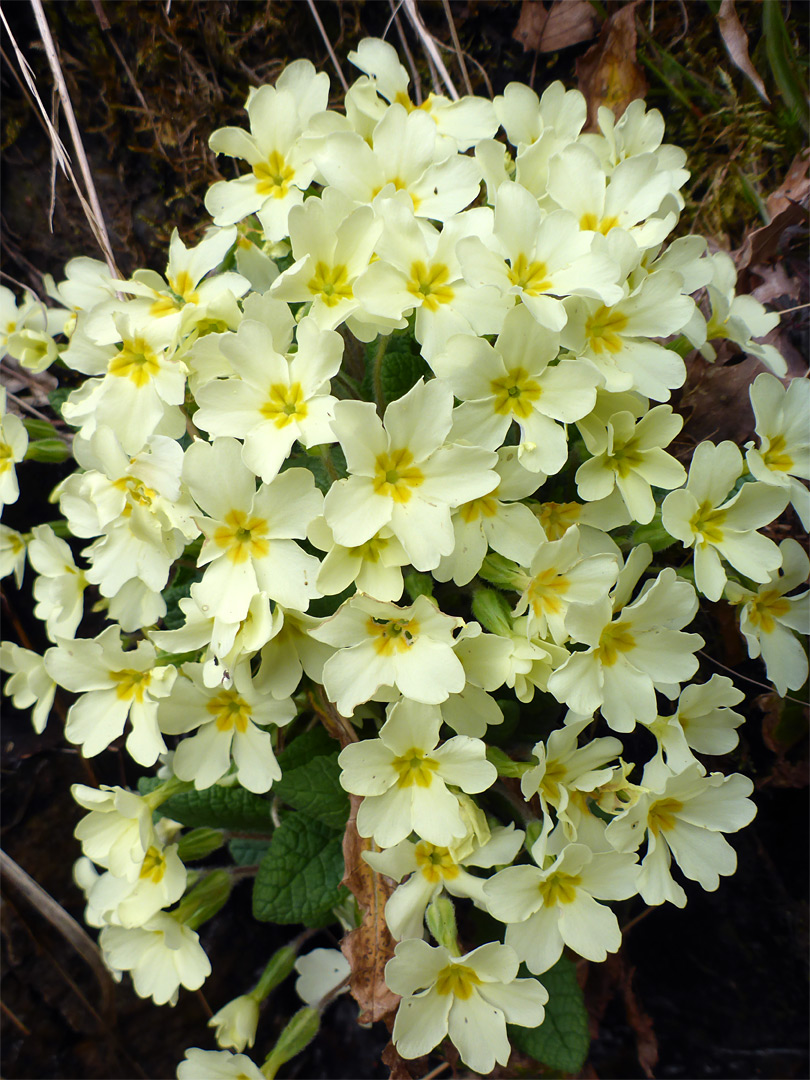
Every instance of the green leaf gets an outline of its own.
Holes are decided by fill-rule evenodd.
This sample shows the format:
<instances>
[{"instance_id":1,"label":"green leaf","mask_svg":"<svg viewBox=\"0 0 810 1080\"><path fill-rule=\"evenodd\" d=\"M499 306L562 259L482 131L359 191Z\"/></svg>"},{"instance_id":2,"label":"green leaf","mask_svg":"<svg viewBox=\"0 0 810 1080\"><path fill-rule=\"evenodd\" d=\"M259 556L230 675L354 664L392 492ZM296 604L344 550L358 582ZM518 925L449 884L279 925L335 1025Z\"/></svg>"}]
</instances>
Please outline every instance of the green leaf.
<instances>
[{"instance_id":1,"label":"green leaf","mask_svg":"<svg viewBox=\"0 0 810 1080\"><path fill-rule=\"evenodd\" d=\"M252 866L260 863L267 851L270 841L264 839L244 837L235 837L228 842L229 853L237 865L244 866Z\"/></svg>"},{"instance_id":2,"label":"green leaf","mask_svg":"<svg viewBox=\"0 0 810 1080\"><path fill-rule=\"evenodd\" d=\"M73 391L73 387L59 387L49 392L47 396L52 409L58 416L62 417L62 406Z\"/></svg>"},{"instance_id":3,"label":"green leaf","mask_svg":"<svg viewBox=\"0 0 810 1080\"><path fill-rule=\"evenodd\" d=\"M278 755L278 762L283 772L300 768L312 759L324 755L331 754L335 749L336 742L320 724L310 730L304 732L296 738L282 751Z\"/></svg>"},{"instance_id":4,"label":"green leaf","mask_svg":"<svg viewBox=\"0 0 810 1080\"><path fill-rule=\"evenodd\" d=\"M341 834L303 813L294 813L285 818L275 833L258 870L253 890L253 914L256 919L284 924L321 925L326 915L347 893L340 884L344 871Z\"/></svg>"},{"instance_id":5,"label":"green leaf","mask_svg":"<svg viewBox=\"0 0 810 1080\"><path fill-rule=\"evenodd\" d=\"M337 762L338 752L326 756L317 756L300 767L284 772L280 781L275 782L273 790L288 805L334 829L343 829L349 814L349 797L340 784L340 768Z\"/></svg>"},{"instance_id":6,"label":"green leaf","mask_svg":"<svg viewBox=\"0 0 810 1080\"><path fill-rule=\"evenodd\" d=\"M395 351L386 353L383 359L380 378L384 399L387 405L405 395L416 383L420 378L429 377L431 373L427 364L421 356L408 352Z\"/></svg>"},{"instance_id":7,"label":"green leaf","mask_svg":"<svg viewBox=\"0 0 810 1080\"><path fill-rule=\"evenodd\" d=\"M578 1074L588 1054L590 1042L587 1013L582 993L576 978L576 966L564 955L551 969L539 977L549 994L549 1001L545 1009L544 1023L535 1029L509 1025L508 1030L510 1040L515 1047L551 1069Z\"/></svg>"},{"instance_id":8,"label":"green leaf","mask_svg":"<svg viewBox=\"0 0 810 1080\"><path fill-rule=\"evenodd\" d=\"M215 785L200 791L190 791L170 798L159 807L158 814L176 821L190 828L205 827L218 828L241 832L255 832L270 833L274 829L271 813L271 803L266 799L250 792L238 785L226 786ZM143 794L152 790L162 782L156 778L147 778L139 783L139 789Z\"/></svg>"}]
</instances>

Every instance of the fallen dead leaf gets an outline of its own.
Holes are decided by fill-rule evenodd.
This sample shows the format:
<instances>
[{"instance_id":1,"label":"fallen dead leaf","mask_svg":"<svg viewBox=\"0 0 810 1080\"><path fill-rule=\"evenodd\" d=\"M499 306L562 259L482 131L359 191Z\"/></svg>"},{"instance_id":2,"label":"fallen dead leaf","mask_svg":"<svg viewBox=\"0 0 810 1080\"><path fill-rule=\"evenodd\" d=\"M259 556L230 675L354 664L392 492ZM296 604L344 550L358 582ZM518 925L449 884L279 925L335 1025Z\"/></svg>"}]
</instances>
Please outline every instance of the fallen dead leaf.
<instances>
[{"instance_id":1,"label":"fallen dead leaf","mask_svg":"<svg viewBox=\"0 0 810 1080\"><path fill-rule=\"evenodd\" d=\"M630 0L606 20L602 27L598 41L576 63L578 86L586 98L588 106L588 121L586 129L595 130L598 108L603 105L611 108L618 119L631 101L645 96L648 86L643 70L636 60L637 33L635 23L635 10L640 0Z\"/></svg>"},{"instance_id":2,"label":"fallen dead leaf","mask_svg":"<svg viewBox=\"0 0 810 1080\"><path fill-rule=\"evenodd\" d=\"M512 35L513 39L521 43L525 51L552 52L590 39L595 36L598 20L592 5L586 0L554 0L549 10L538 0L523 0L517 25Z\"/></svg>"},{"instance_id":3,"label":"fallen dead leaf","mask_svg":"<svg viewBox=\"0 0 810 1080\"><path fill-rule=\"evenodd\" d=\"M757 265L749 267L750 273L761 279L761 284L751 290L750 294L761 303L767 305L780 298L786 298L793 303L798 303L801 289L801 283L798 278L789 276L782 261L769 265Z\"/></svg>"},{"instance_id":4,"label":"fallen dead leaf","mask_svg":"<svg viewBox=\"0 0 810 1080\"><path fill-rule=\"evenodd\" d=\"M794 159L790 166L783 182L780 186L766 201L766 208L772 217L792 203L797 202L806 206L810 192L810 178L807 174L810 170L810 149L803 149Z\"/></svg>"},{"instance_id":5,"label":"fallen dead leaf","mask_svg":"<svg viewBox=\"0 0 810 1080\"><path fill-rule=\"evenodd\" d=\"M748 357L738 363L730 364L709 362L696 352L686 360L687 380L680 397L678 410L685 418L684 432L694 444L707 439L716 443L728 439L740 446L754 437L754 421L749 398L749 387L758 374L767 369L755 357ZM725 342L718 351L718 359L722 360L725 350ZM691 457L692 445L687 456Z\"/></svg>"},{"instance_id":6,"label":"fallen dead leaf","mask_svg":"<svg viewBox=\"0 0 810 1080\"><path fill-rule=\"evenodd\" d=\"M734 0L722 0L717 18L719 30L725 46L733 63L752 83L760 96L769 105L770 101L763 82L751 61L748 50L748 38L736 12Z\"/></svg>"},{"instance_id":7,"label":"fallen dead leaf","mask_svg":"<svg viewBox=\"0 0 810 1080\"><path fill-rule=\"evenodd\" d=\"M364 1024L381 1020L396 1009L400 999L388 989L384 979L385 964L394 954L395 941L387 927L384 916L385 904L396 886L387 878L373 870L362 857L363 851L372 850L371 840L360 837L356 827L356 815L362 798L351 794L351 811L343 841L345 872L342 882L356 898L363 913L363 921L359 927L345 936L341 942L341 950L351 966L350 991L360 1007L359 1023Z\"/></svg>"}]
</instances>

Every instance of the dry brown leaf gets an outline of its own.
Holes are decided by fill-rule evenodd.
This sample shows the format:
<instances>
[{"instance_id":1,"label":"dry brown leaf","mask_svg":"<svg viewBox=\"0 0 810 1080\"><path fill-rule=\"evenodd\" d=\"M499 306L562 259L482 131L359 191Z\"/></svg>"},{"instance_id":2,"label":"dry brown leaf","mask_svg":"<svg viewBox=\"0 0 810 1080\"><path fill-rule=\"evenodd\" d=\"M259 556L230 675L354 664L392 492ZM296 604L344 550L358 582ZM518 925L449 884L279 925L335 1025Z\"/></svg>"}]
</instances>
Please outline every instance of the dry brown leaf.
<instances>
[{"instance_id":1,"label":"dry brown leaf","mask_svg":"<svg viewBox=\"0 0 810 1080\"><path fill-rule=\"evenodd\" d=\"M758 374L767 369L755 357L748 357L736 364L710 363L697 353L686 359L687 381L681 395L678 411L686 418L685 431L695 443L708 439L716 443L728 439L740 445L753 438L753 419L749 397L749 387ZM722 360L725 351L725 342L718 350L718 359Z\"/></svg>"},{"instance_id":2,"label":"dry brown leaf","mask_svg":"<svg viewBox=\"0 0 810 1080\"><path fill-rule=\"evenodd\" d=\"M766 103L771 104L763 82L750 59L748 49L748 38L736 12L734 0L722 0L717 18L720 32L725 46L732 61L739 70L748 77L760 96Z\"/></svg>"},{"instance_id":3,"label":"dry brown leaf","mask_svg":"<svg viewBox=\"0 0 810 1080\"><path fill-rule=\"evenodd\" d=\"M576 63L578 86L586 98L588 106L588 128L595 131L598 108L603 105L612 109L616 116L620 117L630 102L645 96L648 86L643 70L636 60L637 34L635 24L635 10L640 0L631 0L607 19L603 26L598 40Z\"/></svg>"},{"instance_id":4,"label":"dry brown leaf","mask_svg":"<svg viewBox=\"0 0 810 1080\"><path fill-rule=\"evenodd\" d=\"M756 265L749 268L751 274L761 279L761 284L750 290L750 294L761 303L767 305L779 298L786 297L791 303L799 303L801 284L798 278L789 276L782 261L769 265Z\"/></svg>"},{"instance_id":5,"label":"dry brown leaf","mask_svg":"<svg viewBox=\"0 0 810 1080\"><path fill-rule=\"evenodd\" d=\"M773 217L792 203L798 202L806 207L810 193L810 179L808 175L810 168L810 150L804 148L793 160L782 184L766 201L766 207L769 213Z\"/></svg>"},{"instance_id":6,"label":"dry brown leaf","mask_svg":"<svg viewBox=\"0 0 810 1080\"><path fill-rule=\"evenodd\" d=\"M590 39L595 35L598 20L592 5L586 0L554 0L549 10L538 0L523 0L518 22L513 34L513 39L521 43L525 51L552 52Z\"/></svg>"},{"instance_id":7,"label":"dry brown leaf","mask_svg":"<svg viewBox=\"0 0 810 1080\"><path fill-rule=\"evenodd\" d=\"M351 966L350 991L360 1007L359 1023L366 1024L382 1019L396 1009L400 999L387 988L384 979L384 966L394 953L395 942L385 922L384 907L395 887L394 883L372 869L362 857L363 851L372 850L371 840L360 837L356 827L356 814L362 799L351 794L351 811L343 841L345 872L342 883L352 892L364 914L361 926L347 934L341 942L341 950Z\"/></svg>"}]
</instances>

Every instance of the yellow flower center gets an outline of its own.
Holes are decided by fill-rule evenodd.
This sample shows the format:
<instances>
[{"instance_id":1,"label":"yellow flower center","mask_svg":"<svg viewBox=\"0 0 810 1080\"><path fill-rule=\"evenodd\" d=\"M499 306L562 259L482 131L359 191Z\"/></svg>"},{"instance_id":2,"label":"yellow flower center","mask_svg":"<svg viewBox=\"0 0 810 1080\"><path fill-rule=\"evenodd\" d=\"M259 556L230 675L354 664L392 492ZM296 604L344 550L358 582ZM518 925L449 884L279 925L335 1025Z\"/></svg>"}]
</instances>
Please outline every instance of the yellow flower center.
<instances>
[{"instance_id":1,"label":"yellow flower center","mask_svg":"<svg viewBox=\"0 0 810 1080\"><path fill-rule=\"evenodd\" d=\"M377 535L362 544L347 549L349 555L359 558L367 562L376 563L380 561L381 553L389 544L389 540Z\"/></svg>"},{"instance_id":2,"label":"yellow flower center","mask_svg":"<svg viewBox=\"0 0 810 1080\"><path fill-rule=\"evenodd\" d=\"M475 988L483 983L471 967L460 964L450 964L440 971L435 986L437 993L443 996L452 995L461 1000L468 1000L472 995Z\"/></svg>"},{"instance_id":3,"label":"yellow flower center","mask_svg":"<svg viewBox=\"0 0 810 1080\"><path fill-rule=\"evenodd\" d=\"M119 478L113 482L113 486L125 492L127 500L122 513L125 518L131 515L133 507L137 505L149 508L158 496L157 492L149 487L140 479L130 475Z\"/></svg>"},{"instance_id":4,"label":"yellow flower center","mask_svg":"<svg viewBox=\"0 0 810 1080\"><path fill-rule=\"evenodd\" d=\"M683 808L683 802L673 798L666 798L654 802L648 810L648 827L656 836L660 832L665 832L670 830L675 826L676 816Z\"/></svg>"},{"instance_id":5,"label":"yellow flower center","mask_svg":"<svg viewBox=\"0 0 810 1080\"><path fill-rule=\"evenodd\" d=\"M599 219L594 212L587 212L582 215L579 223L580 229L586 231L596 231L606 235L611 230L619 224L618 216L612 215Z\"/></svg>"},{"instance_id":6,"label":"yellow flower center","mask_svg":"<svg viewBox=\"0 0 810 1080\"><path fill-rule=\"evenodd\" d=\"M581 504L573 502L567 503L559 503L549 502L541 505L537 516L549 541L560 539L570 527L578 522L581 514L582 508Z\"/></svg>"},{"instance_id":7,"label":"yellow flower center","mask_svg":"<svg viewBox=\"0 0 810 1080\"><path fill-rule=\"evenodd\" d=\"M550 568L541 572L533 578L528 588L528 595L534 614L538 616L544 613L558 614L563 609L563 596L570 584L568 579L554 568Z\"/></svg>"},{"instance_id":8,"label":"yellow flower center","mask_svg":"<svg viewBox=\"0 0 810 1080\"><path fill-rule=\"evenodd\" d=\"M391 762L398 775L397 786L401 788L414 786L426 788L431 786L433 774L439 767L439 762L429 757L421 750L417 748L412 748Z\"/></svg>"},{"instance_id":9,"label":"yellow flower center","mask_svg":"<svg viewBox=\"0 0 810 1080\"><path fill-rule=\"evenodd\" d=\"M12 447L7 443L0 441L0 477L13 468L14 462Z\"/></svg>"},{"instance_id":10,"label":"yellow flower center","mask_svg":"<svg viewBox=\"0 0 810 1080\"><path fill-rule=\"evenodd\" d=\"M235 728L241 735L246 731L251 715L251 707L234 689L220 691L206 706L206 710L215 718L216 728L221 731L229 731Z\"/></svg>"},{"instance_id":11,"label":"yellow flower center","mask_svg":"<svg viewBox=\"0 0 810 1080\"><path fill-rule=\"evenodd\" d=\"M153 884L159 884L165 875L166 867L166 861L162 854L153 846L146 851L139 876L142 879L150 879Z\"/></svg>"},{"instance_id":12,"label":"yellow flower center","mask_svg":"<svg viewBox=\"0 0 810 1080\"><path fill-rule=\"evenodd\" d=\"M775 590L768 590L762 592L750 602L749 617L752 624L759 627L762 633L768 634L772 633L776 627L776 622L790 612L790 602L780 593Z\"/></svg>"},{"instance_id":13,"label":"yellow flower center","mask_svg":"<svg viewBox=\"0 0 810 1080\"><path fill-rule=\"evenodd\" d=\"M308 409L303 391L300 384L296 382L288 386L281 384L273 384L270 388L268 399L260 410L262 416L271 421L280 429L288 426L291 422L304 420L308 414Z\"/></svg>"},{"instance_id":14,"label":"yellow flower center","mask_svg":"<svg viewBox=\"0 0 810 1080\"><path fill-rule=\"evenodd\" d=\"M773 439L769 439L769 449L762 454L764 462L768 468L775 471L790 472L795 463L793 458L786 451L786 441L784 435L777 435Z\"/></svg>"},{"instance_id":15,"label":"yellow flower center","mask_svg":"<svg viewBox=\"0 0 810 1080\"><path fill-rule=\"evenodd\" d=\"M496 515L498 506L496 498L492 495L488 495L463 504L459 508L459 515L465 523L470 523L481 518L490 518Z\"/></svg>"},{"instance_id":16,"label":"yellow flower center","mask_svg":"<svg viewBox=\"0 0 810 1080\"><path fill-rule=\"evenodd\" d=\"M615 354L622 350L623 344L620 335L628 322L627 316L622 313L602 305L586 320L585 331L591 350L597 354L604 352Z\"/></svg>"},{"instance_id":17,"label":"yellow flower center","mask_svg":"<svg viewBox=\"0 0 810 1080\"><path fill-rule=\"evenodd\" d=\"M601 633L599 644L595 652L597 658L603 666L612 667L617 661L619 654L631 651L636 645L635 639L627 626L619 622L610 623Z\"/></svg>"},{"instance_id":18,"label":"yellow flower center","mask_svg":"<svg viewBox=\"0 0 810 1080\"><path fill-rule=\"evenodd\" d=\"M540 790L548 801L554 803L558 801L560 793L559 788L560 784L564 781L566 774L566 770L564 765L558 761L547 761L544 775L540 785Z\"/></svg>"},{"instance_id":19,"label":"yellow flower center","mask_svg":"<svg viewBox=\"0 0 810 1080\"><path fill-rule=\"evenodd\" d=\"M261 559L269 553L269 539L267 538L268 522L264 519L257 517L249 517L245 512L233 509L226 514L223 525L216 529L212 540L220 547L226 549L226 556L235 564L244 562L251 558Z\"/></svg>"},{"instance_id":20,"label":"yellow flower center","mask_svg":"<svg viewBox=\"0 0 810 1080\"><path fill-rule=\"evenodd\" d=\"M512 414L519 419L525 419L532 414L532 403L538 400L542 393L542 388L536 380L530 377L527 371L521 367L517 367L502 377L492 380L490 384L491 391L495 398L493 411L502 415Z\"/></svg>"},{"instance_id":21,"label":"yellow flower center","mask_svg":"<svg viewBox=\"0 0 810 1080\"><path fill-rule=\"evenodd\" d=\"M724 538L724 533L721 527L727 515L725 510L713 509L710 502L705 501L698 509L690 521L692 531L699 535L701 544L721 544Z\"/></svg>"},{"instance_id":22,"label":"yellow flower center","mask_svg":"<svg viewBox=\"0 0 810 1080\"><path fill-rule=\"evenodd\" d=\"M409 292L422 301L423 306L432 311L437 311L440 305L451 302L454 297L454 290L447 283L450 276L449 269L445 264L437 263L427 267L424 262L418 260L412 263L410 271L410 278L406 286Z\"/></svg>"},{"instance_id":23,"label":"yellow flower center","mask_svg":"<svg viewBox=\"0 0 810 1080\"><path fill-rule=\"evenodd\" d=\"M142 337L137 337L129 341L124 341L121 349L111 360L108 367L108 374L120 377L127 377L139 388L145 387L159 372L160 368L157 356Z\"/></svg>"},{"instance_id":24,"label":"yellow flower center","mask_svg":"<svg viewBox=\"0 0 810 1080\"><path fill-rule=\"evenodd\" d=\"M511 284L518 286L525 292L532 296L544 293L551 288L551 282L548 278L548 270L545 263L535 260L529 263L525 255L521 253L511 266L508 275Z\"/></svg>"},{"instance_id":25,"label":"yellow flower center","mask_svg":"<svg viewBox=\"0 0 810 1080\"><path fill-rule=\"evenodd\" d=\"M419 631L419 624L416 619L404 620L392 620L369 618L367 625L368 632L374 639L375 651L380 655L391 655L401 652L405 652L412 646Z\"/></svg>"},{"instance_id":26,"label":"yellow flower center","mask_svg":"<svg viewBox=\"0 0 810 1080\"><path fill-rule=\"evenodd\" d=\"M452 880L459 876L460 869L447 848L436 846L426 841L422 841L414 848L414 855L419 869L426 880L433 885L443 880Z\"/></svg>"},{"instance_id":27,"label":"yellow flower center","mask_svg":"<svg viewBox=\"0 0 810 1080\"><path fill-rule=\"evenodd\" d=\"M141 704L151 681L151 671L122 670L115 672L110 672L110 678L117 684L116 695L120 700L133 700Z\"/></svg>"},{"instance_id":28,"label":"yellow flower center","mask_svg":"<svg viewBox=\"0 0 810 1080\"><path fill-rule=\"evenodd\" d=\"M581 881L580 876L558 871L551 874L549 878L539 884L538 889L543 899L543 906L548 907L572 903L576 898L576 891Z\"/></svg>"},{"instance_id":29,"label":"yellow flower center","mask_svg":"<svg viewBox=\"0 0 810 1080\"><path fill-rule=\"evenodd\" d=\"M606 464L617 474L624 479L629 473L637 469L644 462L644 455L638 448L638 438L633 437L622 446L614 445L613 454L606 457Z\"/></svg>"},{"instance_id":30,"label":"yellow flower center","mask_svg":"<svg viewBox=\"0 0 810 1080\"><path fill-rule=\"evenodd\" d=\"M192 303L197 304L199 301L199 295L195 288L193 280L186 270L181 270L174 278L170 277L168 279L169 286L176 295L180 297L187 303Z\"/></svg>"},{"instance_id":31,"label":"yellow flower center","mask_svg":"<svg viewBox=\"0 0 810 1080\"><path fill-rule=\"evenodd\" d=\"M343 299L353 299L352 285L349 280L347 267L342 264L330 266L320 261L316 264L315 273L306 286L313 295L320 298L327 307L335 307Z\"/></svg>"},{"instance_id":32,"label":"yellow flower center","mask_svg":"<svg viewBox=\"0 0 810 1080\"><path fill-rule=\"evenodd\" d=\"M376 494L392 498L396 503L406 504L412 496L412 489L422 485L425 476L420 469L412 464L414 460L412 453L406 448L379 455L375 462L375 474L373 480L373 489Z\"/></svg>"},{"instance_id":33,"label":"yellow flower center","mask_svg":"<svg viewBox=\"0 0 810 1080\"><path fill-rule=\"evenodd\" d=\"M251 167L257 181L256 190L258 194L279 199L288 194L290 181L294 178L295 172L286 162L282 154L277 151L273 151L266 162L260 162Z\"/></svg>"}]
</instances>

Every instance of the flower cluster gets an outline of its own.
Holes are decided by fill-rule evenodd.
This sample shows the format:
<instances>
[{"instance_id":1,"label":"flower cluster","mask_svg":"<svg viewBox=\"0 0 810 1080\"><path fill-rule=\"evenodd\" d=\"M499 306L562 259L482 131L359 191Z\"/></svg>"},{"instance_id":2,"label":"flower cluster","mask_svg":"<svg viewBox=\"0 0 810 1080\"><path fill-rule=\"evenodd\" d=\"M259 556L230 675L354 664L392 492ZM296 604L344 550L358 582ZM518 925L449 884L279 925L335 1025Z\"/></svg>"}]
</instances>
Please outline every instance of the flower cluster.
<instances>
[{"instance_id":1,"label":"flower cluster","mask_svg":"<svg viewBox=\"0 0 810 1080\"><path fill-rule=\"evenodd\" d=\"M690 629L701 597L738 606L743 636L781 694L807 680L807 657L794 632L808 629L807 557L792 539L778 545L762 532L792 502L805 524L810 515L807 381L781 382L786 365L773 348L752 342L774 322L751 298L735 297L731 262L694 236L668 241L683 206L685 154L663 141L663 118L635 101L618 121L603 107L597 133L585 133L585 98L555 82L541 96L515 83L494 99L410 101L407 75L390 45L369 38L349 58L363 72L346 94L344 113L328 110L329 80L306 60L289 64L274 85L251 90L246 106L250 127L215 131L210 148L246 164L248 172L212 186L205 201L215 223L195 247L173 235L164 275L144 269L121 281L92 259L72 259L47 311L2 289L9 352L35 371L54 358L83 377L62 407L78 468L53 493L83 560L49 527L2 535L2 572L22 575L26 551L50 647L43 657L8 643L0 653L9 692L42 730L56 686L73 693L64 734L91 757L126 733L126 751L142 767L161 763L162 782L147 793L76 788L84 856L76 870L109 967L131 972L137 993L174 1004L180 984L196 990L211 971L195 930L228 895L217 876L186 872L179 824L152 813L175 793L235 785L264 797L283 776L276 754L318 685L348 735L338 761L343 789L362 798L355 822L372 868L399 883L384 909L397 948L385 971L389 989L402 997L392 1035L403 1057L424 1055L448 1035L471 1070L487 1072L510 1057L505 1023L538 1027L548 995L541 979L567 948L594 962L619 949L622 932L610 902L638 895L648 904L687 903L679 875L711 891L736 865L725 836L752 821L751 780L708 770L699 758L735 748L742 694L722 675L694 683L703 639ZM687 377L673 334L709 354L712 340L729 337L771 367L751 387L758 444L700 443L687 472L677 455L682 419L667 402ZM246 1057L269 982L215 1016L218 1042L238 1056L192 1049L178 1076L262 1075ZM538 697L564 720L515 760L486 741L505 719L500 701ZM0 501L14 503L28 435L0 401ZM504 926L503 938L461 952L448 895L485 911ZM522 829L488 795L500 776L520 777ZM633 534L642 525L683 546L673 567ZM88 589L110 624L94 637L77 637ZM649 732L649 760L627 761L622 738L638 727ZM692 296L706 286L713 310L707 319ZM521 961L536 978L517 978Z\"/></svg>"}]
</instances>

